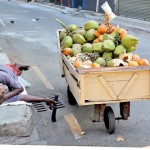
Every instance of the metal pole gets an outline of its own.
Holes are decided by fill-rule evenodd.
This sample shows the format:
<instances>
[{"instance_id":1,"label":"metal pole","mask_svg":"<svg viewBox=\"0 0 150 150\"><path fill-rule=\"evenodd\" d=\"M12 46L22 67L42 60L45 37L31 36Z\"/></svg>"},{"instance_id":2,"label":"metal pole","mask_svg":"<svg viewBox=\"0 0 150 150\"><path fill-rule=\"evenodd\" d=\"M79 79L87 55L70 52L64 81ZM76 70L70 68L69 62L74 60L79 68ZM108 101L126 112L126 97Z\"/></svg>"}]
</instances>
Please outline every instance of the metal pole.
<instances>
[{"instance_id":1,"label":"metal pole","mask_svg":"<svg viewBox=\"0 0 150 150\"><path fill-rule=\"evenodd\" d=\"M96 14L98 12L99 8L99 0L97 0L96 7Z\"/></svg>"},{"instance_id":2,"label":"metal pole","mask_svg":"<svg viewBox=\"0 0 150 150\"><path fill-rule=\"evenodd\" d=\"M119 0L114 0L115 6L115 10L114 8L115 12L114 12L117 16L119 13Z\"/></svg>"}]
</instances>

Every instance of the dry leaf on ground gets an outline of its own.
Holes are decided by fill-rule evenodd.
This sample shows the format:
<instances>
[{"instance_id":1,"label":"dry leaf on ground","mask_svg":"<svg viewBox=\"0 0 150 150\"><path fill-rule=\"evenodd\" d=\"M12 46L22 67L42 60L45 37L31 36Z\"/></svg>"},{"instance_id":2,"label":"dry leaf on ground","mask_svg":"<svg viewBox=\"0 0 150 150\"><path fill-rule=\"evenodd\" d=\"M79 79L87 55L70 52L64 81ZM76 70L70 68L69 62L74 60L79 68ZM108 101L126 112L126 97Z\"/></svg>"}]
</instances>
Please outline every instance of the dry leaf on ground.
<instances>
[{"instance_id":1,"label":"dry leaf on ground","mask_svg":"<svg viewBox=\"0 0 150 150\"><path fill-rule=\"evenodd\" d=\"M120 136L115 139L119 142L123 142L124 140L124 138Z\"/></svg>"}]
</instances>

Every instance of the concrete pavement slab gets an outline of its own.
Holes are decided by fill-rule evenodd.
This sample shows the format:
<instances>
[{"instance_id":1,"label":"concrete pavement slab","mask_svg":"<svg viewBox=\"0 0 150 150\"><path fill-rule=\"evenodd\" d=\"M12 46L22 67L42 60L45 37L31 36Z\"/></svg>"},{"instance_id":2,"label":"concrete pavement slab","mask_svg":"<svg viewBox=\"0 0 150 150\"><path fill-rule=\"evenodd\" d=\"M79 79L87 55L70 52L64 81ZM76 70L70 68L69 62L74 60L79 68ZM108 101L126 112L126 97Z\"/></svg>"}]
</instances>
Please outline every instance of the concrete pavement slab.
<instances>
[{"instance_id":1,"label":"concrete pavement slab","mask_svg":"<svg viewBox=\"0 0 150 150\"><path fill-rule=\"evenodd\" d=\"M7 145L47 145L47 142L43 140L40 139L39 136L37 129L36 130L35 126L30 136L23 137L11 136L6 136L0 137L0 144Z\"/></svg>"},{"instance_id":2,"label":"concrete pavement slab","mask_svg":"<svg viewBox=\"0 0 150 150\"><path fill-rule=\"evenodd\" d=\"M28 136L30 135L32 131L34 126L32 117L33 113L30 107L31 106L21 105L19 106L0 106L0 136L10 136L8 135L15 136L20 136L18 137Z\"/></svg>"}]
</instances>

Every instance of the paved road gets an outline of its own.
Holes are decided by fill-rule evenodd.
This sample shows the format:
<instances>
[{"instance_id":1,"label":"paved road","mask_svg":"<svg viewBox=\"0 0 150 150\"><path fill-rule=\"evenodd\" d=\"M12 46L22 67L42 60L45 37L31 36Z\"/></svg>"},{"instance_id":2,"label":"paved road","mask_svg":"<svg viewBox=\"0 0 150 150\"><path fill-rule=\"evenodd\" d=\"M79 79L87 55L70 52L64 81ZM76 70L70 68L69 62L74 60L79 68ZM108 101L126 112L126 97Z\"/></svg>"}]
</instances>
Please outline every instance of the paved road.
<instances>
[{"instance_id":1,"label":"paved road","mask_svg":"<svg viewBox=\"0 0 150 150\"><path fill-rule=\"evenodd\" d=\"M74 23L81 27L89 19L65 14L57 10L44 7L29 3L23 3L19 1L10 1L0 0L0 47L5 51L12 62L22 63L30 65L31 69L22 76L33 85L31 88L27 89L29 94L50 97L57 94L63 99L66 106L65 109L58 110L57 117L57 122L53 123L51 121L51 114L50 110L45 112L37 113L35 110L35 115L36 127L41 141L45 141L49 145L81 146L128 147L144 147L149 145L150 141L150 137L149 133L150 127L149 125L150 119L149 115L150 111L149 107L150 103L149 101L140 101L131 103L131 117L126 121L122 121L116 122L116 132L110 136L105 130L104 123L93 123L92 121L94 113L93 106L87 106L81 107L68 105L66 93L67 85L64 78L61 78L60 73L60 66L57 45L56 30L62 27L54 20L57 18L63 21L66 25ZM142 56L150 59L150 55L149 34L138 30L129 30L129 32L139 37L140 41L137 52ZM117 118L119 114L118 104L113 104L112 107ZM118 142L116 137L123 137L124 141L122 142ZM14 23L9 22L14 19Z\"/></svg>"}]
</instances>

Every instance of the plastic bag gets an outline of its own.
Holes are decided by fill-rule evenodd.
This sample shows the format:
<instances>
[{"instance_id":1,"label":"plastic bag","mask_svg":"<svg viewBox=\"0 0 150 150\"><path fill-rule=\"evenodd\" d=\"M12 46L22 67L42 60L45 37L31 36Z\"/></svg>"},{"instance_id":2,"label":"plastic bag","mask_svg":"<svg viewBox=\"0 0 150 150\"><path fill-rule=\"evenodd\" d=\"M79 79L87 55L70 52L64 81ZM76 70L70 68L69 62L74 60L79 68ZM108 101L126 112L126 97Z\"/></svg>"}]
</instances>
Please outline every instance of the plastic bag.
<instances>
[{"instance_id":1,"label":"plastic bag","mask_svg":"<svg viewBox=\"0 0 150 150\"><path fill-rule=\"evenodd\" d=\"M105 2L101 7L106 14L108 15L111 20L115 18L116 18L116 16L112 11L112 10L109 5L108 2Z\"/></svg>"}]
</instances>

